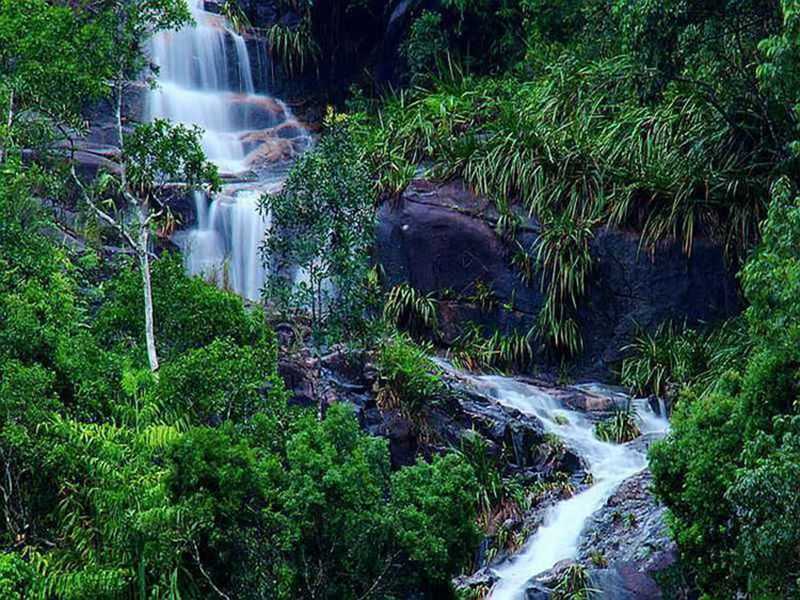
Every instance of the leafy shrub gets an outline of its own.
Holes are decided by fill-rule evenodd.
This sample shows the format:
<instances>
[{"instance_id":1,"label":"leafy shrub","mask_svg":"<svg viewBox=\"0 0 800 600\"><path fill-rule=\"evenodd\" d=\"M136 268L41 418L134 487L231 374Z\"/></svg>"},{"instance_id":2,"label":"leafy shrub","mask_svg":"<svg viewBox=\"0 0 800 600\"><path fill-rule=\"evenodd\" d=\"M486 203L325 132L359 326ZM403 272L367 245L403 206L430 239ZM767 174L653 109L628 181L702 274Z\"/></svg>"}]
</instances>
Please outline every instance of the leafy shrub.
<instances>
[{"instance_id":1,"label":"leafy shrub","mask_svg":"<svg viewBox=\"0 0 800 600\"><path fill-rule=\"evenodd\" d=\"M34 571L30 566L19 554L12 552L4 552L0 554L0 587L3 591L3 596L4 600L24 600L27 596L27 591L31 588L31 583L34 577Z\"/></svg>"},{"instance_id":2,"label":"leafy shrub","mask_svg":"<svg viewBox=\"0 0 800 600\"><path fill-rule=\"evenodd\" d=\"M392 594L409 586L414 589L446 588L451 574L468 560L470 546L476 541L474 493L474 476L470 467L454 454L402 469L390 477L386 442L362 434L349 408L339 405L330 408L326 420L305 419L287 445L287 472L280 500L287 529L279 535L285 555L296 575L296 588L301 595L321 594L327 598L356 598L374 585L377 595ZM411 569L402 566L401 557L410 562ZM316 565L313 574L305 566L310 563Z\"/></svg>"},{"instance_id":3,"label":"leafy shrub","mask_svg":"<svg viewBox=\"0 0 800 600\"><path fill-rule=\"evenodd\" d=\"M275 371L276 353L274 342L265 340L254 346L238 346L226 339L217 339L205 347L191 350L164 365L159 378L156 401L164 414L179 415L193 423L209 425L230 421L238 423L246 423L257 413L268 409L269 404L286 402L282 381Z\"/></svg>"},{"instance_id":4,"label":"leafy shrub","mask_svg":"<svg viewBox=\"0 0 800 600\"><path fill-rule=\"evenodd\" d=\"M441 371L431 360L432 349L428 346L417 344L404 334L397 334L383 341L379 350L377 361L379 375L378 388L378 403L386 408L399 408L409 416L418 417L424 412L429 404L437 401L446 388L441 379Z\"/></svg>"},{"instance_id":5,"label":"leafy shrub","mask_svg":"<svg viewBox=\"0 0 800 600\"><path fill-rule=\"evenodd\" d=\"M683 556L696 575L700 588L723 598L744 591L756 597L793 597L798 593L795 555L781 553L798 542L798 529L792 525L796 507L795 493L788 491L800 484L791 462L795 457L798 344L800 330L794 325L800 268L797 251L800 240L800 209L785 187L778 186L763 231L763 241L741 273L746 297L751 303L746 313L748 343L744 354L733 369L719 375L709 393L704 386L690 386L683 391L674 412L671 434L650 451L656 491L670 509L670 524Z\"/></svg>"},{"instance_id":6,"label":"leafy shrub","mask_svg":"<svg viewBox=\"0 0 800 600\"><path fill-rule=\"evenodd\" d=\"M170 255L153 262L152 274L155 330L160 355L168 359L190 349L205 346L215 339L226 337L238 344L254 343L269 335L262 316L245 310L241 298L207 284L199 278L185 276L180 256ZM141 306L141 280L135 269L123 268L110 284L108 297L98 312L95 327L97 337L108 344L126 348L136 345L143 347L144 316Z\"/></svg>"},{"instance_id":7,"label":"leafy shrub","mask_svg":"<svg viewBox=\"0 0 800 600\"><path fill-rule=\"evenodd\" d=\"M447 40L442 28L442 18L440 14L426 10L422 12L411 25L407 38L401 50L407 63L411 82L415 84L423 83L436 73L447 47Z\"/></svg>"},{"instance_id":8,"label":"leafy shrub","mask_svg":"<svg viewBox=\"0 0 800 600\"><path fill-rule=\"evenodd\" d=\"M326 120L326 131L314 148L301 156L293 166L281 193L262 196L262 210L272 215L263 247L263 257L271 270L265 286L265 298L277 311L288 312L300 309L310 313L314 335L336 339L353 339L364 332L367 313L376 297L372 284L369 253L374 237L375 215L368 172L360 159L346 120L330 113Z\"/></svg>"},{"instance_id":9,"label":"leafy shrub","mask_svg":"<svg viewBox=\"0 0 800 600\"><path fill-rule=\"evenodd\" d=\"M478 512L478 523L487 534L495 534L495 545L500 549L507 549L505 542L513 543L513 539L503 540L502 524L512 517L520 516L530 503L523 487L517 479L504 477L498 457L493 454L486 439L476 432L471 431L461 438L460 452L464 458L472 467L475 474L477 485L476 489Z\"/></svg>"},{"instance_id":10,"label":"leafy shrub","mask_svg":"<svg viewBox=\"0 0 800 600\"><path fill-rule=\"evenodd\" d=\"M476 484L474 472L469 464L456 454L451 453L441 457L436 457L431 463L419 462L414 467L402 469L392 476L392 496L390 508L399 544L412 562L420 571L424 580L429 580L441 590L449 588L449 578L470 562L474 549L480 538L475 523L476 514L475 493Z\"/></svg>"}]
</instances>

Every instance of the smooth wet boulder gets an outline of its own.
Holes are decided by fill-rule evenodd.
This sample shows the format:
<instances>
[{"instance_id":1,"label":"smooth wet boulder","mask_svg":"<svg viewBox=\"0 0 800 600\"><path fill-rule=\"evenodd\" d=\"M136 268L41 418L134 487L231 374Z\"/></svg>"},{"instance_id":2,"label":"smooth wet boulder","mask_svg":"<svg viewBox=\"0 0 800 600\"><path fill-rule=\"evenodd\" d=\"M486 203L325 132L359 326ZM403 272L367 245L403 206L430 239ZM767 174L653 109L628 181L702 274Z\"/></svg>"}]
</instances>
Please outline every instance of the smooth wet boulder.
<instances>
[{"instance_id":1,"label":"smooth wet boulder","mask_svg":"<svg viewBox=\"0 0 800 600\"><path fill-rule=\"evenodd\" d=\"M492 330L526 332L535 326L544 299L538 276L528 284L511 260L517 249L494 232L498 215L488 200L475 195L460 181L438 183L416 179L397 200L384 202L378 213L376 257L384 271L389 287L406 282L420 291L445 297L440 316L445 340L452 339L468 320ZM584 371L597 375L608 372L609 366L621 358L621 349L630 342L639 328L650 329L669 319L694 325L716 321L734 314L740 306L734 272L727 266L722 248L701 236L696 238L690 255L685 254L679 241L662 241L650 252L641 248L641 236L631 231L603 227L596 230L590 246L593 261L585 294L579 304L578 318L585 350L578 360ZM523 219L515 240L533 257L541 228L537 220L520 215ZM475 295L479 282L491 289L497 302L486 311L468 298Z\"/></svg>"},{"instance_id":2,"label":"smooth wet boulder","mask_svg":"<svg viewBox=\"0 0 800 600\"><path fill-rule=\"evenodd\" d=\"M670 597L664 595L658 584L647 574L639 570L635 564L625 563L619 563L610 568L604 569L596 569L589 572L593 588L599 591L605 600L662 600Z\"/></svg>"},{"instance_id":3,"label":"smooth wet boulder","mask_svg":"<svg viewBox=\"0 0 800 600\"><path fill-rule=\"evenodd\" d=\"M249 96L242 94L231 94L228 103L229 117L237 130L261 130L271 128L287 121L288 115L285 107L279 100L266 96Z\"/></svg>"}]
</instances>

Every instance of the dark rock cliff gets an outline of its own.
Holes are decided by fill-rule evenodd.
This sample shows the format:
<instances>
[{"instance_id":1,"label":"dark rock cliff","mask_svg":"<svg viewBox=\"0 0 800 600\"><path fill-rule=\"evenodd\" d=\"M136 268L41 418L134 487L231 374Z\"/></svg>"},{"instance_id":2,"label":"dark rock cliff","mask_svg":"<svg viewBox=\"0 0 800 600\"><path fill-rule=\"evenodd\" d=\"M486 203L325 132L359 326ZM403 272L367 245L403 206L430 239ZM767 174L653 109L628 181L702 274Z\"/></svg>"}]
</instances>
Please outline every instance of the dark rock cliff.
<instances>
[{"instance_id":1,"label":"dark rock cliff","mask_svg":"<svg viewBox=\"0 0 800 600\"><path fill-rule=\"evenodd\" d=\"M453 335L464 322L472 321L491 329L525 332L536 325L537 315L544 301L538 275L528 284L512 262L511 247L495 233L496 212L487 200L473 195L461 182L439 184L417 179L407 189L398 201L384 203L378 214L376 259L383 268L389 287L406 282L422 292L450 298L441 303L441 320L446 338ZM584 353L576 359L585 373L600 374L621 358L621 348L631 341L638 328L651 329L667 319L694 325L719 320L734 314L740 305L734 272L726 264L721 248L708 239L696 238L690 255L686 255L678 241L661 242L651 251L641 248L641 237L635 232L604 227L596 230L591 244L592 264L586 292L578 307L578 319L584 343ZM525 218L516 239L533 256L541 228L535 219ZM496 307L486 311L465 299L474 293L479 281L489 287L497 298Z\"/></svg>"}]
</instances>

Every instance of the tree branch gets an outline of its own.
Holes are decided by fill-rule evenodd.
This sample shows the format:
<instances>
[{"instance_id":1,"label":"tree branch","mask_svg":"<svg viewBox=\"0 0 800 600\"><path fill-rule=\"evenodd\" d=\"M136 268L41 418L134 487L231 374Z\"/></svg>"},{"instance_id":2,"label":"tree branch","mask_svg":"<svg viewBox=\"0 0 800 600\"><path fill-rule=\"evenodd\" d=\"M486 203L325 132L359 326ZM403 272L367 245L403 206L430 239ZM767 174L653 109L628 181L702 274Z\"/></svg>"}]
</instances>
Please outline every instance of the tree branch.
<instances>
[{"instance_id":1,"label":"tree branch","mask_svg":"<svg viewBox=\"0 0 800 600\"><path fill-rule=\"evenodd\" d=\"M76 173L74 164L71 164L70 169L72 178L78 187L85 202L89 205L96 215L113 228L119 233L130 247L138 254L139 250L138 245L128 232L110 215L104 211L96 204Z\"/></svg>"},{"instance_id":2,"label":"tree branch","mask_svg":"<svg viewBox=\"0 0 800 600\"><path fill-rule=\"evenodd\" d=\"M388 572L395 560L401 553L398 551L387 559L386 564L383 570L376 579L371 586L358 600L366 600L376 589Z\"/></svg>"},{"instance_id":3,"label":"tree branch","mask_svg":"<svg viewBox=\"0 0 800 600\"><path fill-rule=\"evenodd\" d=\"M198 546L196 542L193 542L194 552L194 556L201 573L215 592L222 598L226 600L231 600L230 597L221 590L215 585L213 581L205 570L200 559Z\"/></svg>"}]
</instances>

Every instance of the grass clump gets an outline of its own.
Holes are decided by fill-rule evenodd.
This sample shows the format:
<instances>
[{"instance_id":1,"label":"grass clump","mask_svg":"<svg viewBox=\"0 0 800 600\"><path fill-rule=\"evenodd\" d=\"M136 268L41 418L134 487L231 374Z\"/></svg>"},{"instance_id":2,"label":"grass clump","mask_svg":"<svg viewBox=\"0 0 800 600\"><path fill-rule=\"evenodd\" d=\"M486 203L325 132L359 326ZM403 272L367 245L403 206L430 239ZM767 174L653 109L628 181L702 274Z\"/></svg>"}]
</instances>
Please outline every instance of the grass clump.
<instances>
[{"instance_id":1,"label":"grass clump","mask_svg":"<svg viewBox=\"0 0 800 600\"><path fill-rule=\"evenodd\" d=\"M636 410L629 406L623 409L618 409L614 412L613 416L608 419L598 422L595 427L595 434L597 438L603 441L621 444L626 443L635 439L642 434L638 426Z\"/></svg>"},{"instance_id":2,"label":"grass clump","mask_svg":"<svg viewBox=\"0 0 800 600\"><path fill-rule=\"evenodd\" d=\"M438 321L438 304L432 294L424 294L407 283L403 283L392 288L387 295L384 306L384 316L389 322L402 329L408 330L416 334L420 334L426 331L430 332L436 329Z\"/></svg>"},{"instance_id":3,"label":"grass clump","mask_svg":"<svg viewBox=\"0 0 800 600\"><path fill-rule=\"evenodd\" d=\"M430 403L436 403L446 390L441 371L430 358L433 349L427 344L417 344L406 334L395 334L384 340L378 352L377 363L379 378L377 384L377 403L383 409L397 409L413 420L419 419Z\"/></svg>"},{"instance_id":4,"label":"grass clump","mask_svg":"<svg viewBox=\"0 0 800 600\"><path fill-rule=\"evenodd\" d=\"M623 360L620 375L622 383L635 394L641 396L653 395L663 397L675 395L679 388L697 384L702 395L710 392L719 375L739 364L752 343L747 337L743 319L737 318L726 322L705 333L685 327L679 327L672 323L661 324L652 334L642 330L624 350L629 352L629 356Z\"/></svg>"}]
</instances>

